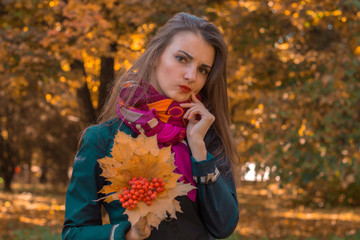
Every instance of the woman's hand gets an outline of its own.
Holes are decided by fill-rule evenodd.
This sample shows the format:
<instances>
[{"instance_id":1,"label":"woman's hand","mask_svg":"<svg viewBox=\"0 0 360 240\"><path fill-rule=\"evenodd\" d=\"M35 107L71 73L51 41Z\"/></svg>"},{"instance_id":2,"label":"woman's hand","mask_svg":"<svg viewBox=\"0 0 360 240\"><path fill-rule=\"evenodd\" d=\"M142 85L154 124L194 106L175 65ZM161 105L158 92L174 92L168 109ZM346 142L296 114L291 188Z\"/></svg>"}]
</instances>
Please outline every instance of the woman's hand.
<instances>
[{"instance_id":1,"label":"woman's hand","mask_svg":"<svg viewBox=\"0 0 360 240\"><path fill-rule=\"evenodd\" d=\"M192 103L183 103L180 107L189 108L185 114L184 113L184 118L189 120L187 127L187 138L193 157L198 161L206 160L207 151L205 146L204 139L205 136L210 127L215 120L215 118L196 97L194 93L191 95ZM197 120L195 116L200 115L200 120Z\"/></svg>"},{"instance_id":2,"label":"woman's hand","mask_svg":"<svg viewBox=\"0 0 360 240\"><path fill-rule=\"evenodd\" d=\"M151 228L150 224L149 226L145 217L142 217L138 222L134 224L126 234L126 240L141 240L149 237L149 236L151 232Z\"/></svg>"}]
</instances>

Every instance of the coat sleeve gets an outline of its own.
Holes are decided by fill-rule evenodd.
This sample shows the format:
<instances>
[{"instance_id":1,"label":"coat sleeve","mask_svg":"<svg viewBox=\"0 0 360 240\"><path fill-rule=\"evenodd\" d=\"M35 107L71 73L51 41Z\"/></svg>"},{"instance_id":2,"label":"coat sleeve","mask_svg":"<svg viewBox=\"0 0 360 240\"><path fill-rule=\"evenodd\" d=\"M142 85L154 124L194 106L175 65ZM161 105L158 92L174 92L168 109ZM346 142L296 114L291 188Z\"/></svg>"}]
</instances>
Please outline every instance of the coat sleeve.
<instances>
[{"instance_id":1,"label":"coat sleeve","mask_svg":"<svg viewBox=\"0 0 360 240\"><path fill-rule=\"evenodd\" d=\"M125 239L125 233L130 227L130 223L125 219L117 224L110 224L102 225L101 210L101 201L94 201L102 197L98 192L102 187L104 183L104 179L100 175L100 168L97 159L105 157L104 145L99 141L101 135L99 126L94 126L87 129L83 137L80 148L74 160L73 172L66 196L65 220L62 232L62 240L79 239L92 239L96 240L121 239ZM125 211L121 207L118 211Z\"/></svg>"},{"instance_id":2,"label":"coat sleeve","mask_svg":"<svg viewBox=\"0 0 360 240\"><path fill-rule=\"evenodd\" d=\"M202 183L197 184L198 189L197 194L199 202L201 216L205 226L211 235L217 238L225 238L231 235L234 231L239 220L239 212L238 203L235 184L234 181L228 158L222 153L215 158L208 152L206 160L197 162L193 157L192 160L193 176L204 176L210 173L214 173L216 166L220 172L220 175L215 182L206 184ZM214 149L219 145L221 140L212 138L209 144L207 144L207 149Z\"/></svg>"}]
</instances>

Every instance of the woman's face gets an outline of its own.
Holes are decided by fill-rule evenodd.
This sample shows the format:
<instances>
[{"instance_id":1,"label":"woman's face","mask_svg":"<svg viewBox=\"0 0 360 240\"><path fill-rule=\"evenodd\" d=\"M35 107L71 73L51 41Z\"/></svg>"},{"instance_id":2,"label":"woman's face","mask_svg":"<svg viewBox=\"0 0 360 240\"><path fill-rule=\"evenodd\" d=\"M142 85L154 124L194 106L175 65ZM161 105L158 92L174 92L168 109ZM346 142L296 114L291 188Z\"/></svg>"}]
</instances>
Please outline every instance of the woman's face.
<instances>
[{"instance_id":1,"label":"woman's face","mask_svg":"<svg viewBox=\"0 0 360 240\"><path fill-rule=\"evenodd\" d=\"M213 65L215 56L215 49L210 44L203 40L201 36L191 32L180 32L174 36L170 44L166 48L155 64L153 74L150 80L151 85L161 94L179 102L189 100L192 93L197 94L204 86L209 73Z\"/></svg>"}]
</instances>

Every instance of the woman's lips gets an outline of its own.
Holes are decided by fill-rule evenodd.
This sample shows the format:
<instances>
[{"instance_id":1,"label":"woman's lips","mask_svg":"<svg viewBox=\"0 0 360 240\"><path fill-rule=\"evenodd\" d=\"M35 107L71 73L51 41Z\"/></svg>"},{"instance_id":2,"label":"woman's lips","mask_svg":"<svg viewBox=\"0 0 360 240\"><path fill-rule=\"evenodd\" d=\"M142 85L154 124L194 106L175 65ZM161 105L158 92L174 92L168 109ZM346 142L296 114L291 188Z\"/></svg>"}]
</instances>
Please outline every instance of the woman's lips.
<instances>
[{"instance_id":1,"label":"woman's lips","mask_svg":"<svg viewBox=\"0 0 360 240\"><path fill-rule=\"evenodd\" d=\"M186 93L190 92L192 90L191 87L184 85L180 85L181 90Z\"/></svg>"}]
</instances>

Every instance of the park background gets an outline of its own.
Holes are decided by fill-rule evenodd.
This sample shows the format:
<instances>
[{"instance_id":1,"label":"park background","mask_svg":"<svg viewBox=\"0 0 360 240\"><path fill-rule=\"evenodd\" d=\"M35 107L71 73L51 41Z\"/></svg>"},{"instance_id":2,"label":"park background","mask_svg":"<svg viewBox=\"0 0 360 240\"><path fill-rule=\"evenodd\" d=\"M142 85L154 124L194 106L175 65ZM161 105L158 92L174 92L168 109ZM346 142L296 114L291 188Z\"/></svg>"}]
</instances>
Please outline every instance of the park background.
<instances>
[{"instance_id":1,"label":"park background","mask_svg":"<svg viewBox=\"0 0 360 240\"><path fill-rule=\"evenodd\" d=\"M360 239L360 44L360 0L305 0L301 1L277 0L242 0L238 1L202 0L16 0L1 0L0 8L0 239L59 239L63 220L65 192L81 130L95 122L114 79L117 75L129 68L135 59L141 55L149 39L175 13L183 11L204 17L219 27L223 33L229 48L228 71L228 90L232 127L241 159L238 171L241 181L238 186L240 217L239 225L230 239Z\"/></svg>"}]
</instances>

